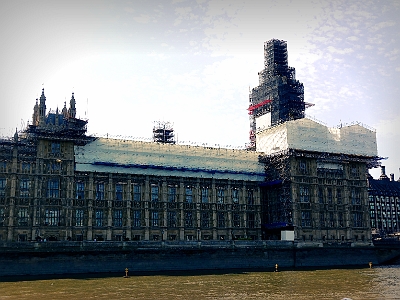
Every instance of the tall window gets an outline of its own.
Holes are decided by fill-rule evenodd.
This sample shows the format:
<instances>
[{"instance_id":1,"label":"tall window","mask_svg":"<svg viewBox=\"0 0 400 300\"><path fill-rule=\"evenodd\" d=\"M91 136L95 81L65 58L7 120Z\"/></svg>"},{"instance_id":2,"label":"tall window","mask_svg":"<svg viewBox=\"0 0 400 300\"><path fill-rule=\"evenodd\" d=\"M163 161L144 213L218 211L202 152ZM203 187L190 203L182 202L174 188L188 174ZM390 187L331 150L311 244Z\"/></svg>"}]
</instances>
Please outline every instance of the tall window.
<instances>
[{"instance_id":1,"label":"tall window","mask_svg":"<svg viewBox=\"0 0 400 300\"><path fill-rule=\"evenodd\" d=\"M6 183L6 179L4 178L0 178L0 197L5 197Z\"/></svg>"},{"instance_id":2,"label":"tall window","mask_svg":"<svg viewBox=\"0 0 400 300\"><path fill-rule=\"evenodd\" d=\"M253 213L248 213L247 218L248 224L248 228L255 228L255 214Z\"/></svg>"},{"instance_id":3,"label":"tall window","mask_svg":"<svg viewBox=\"0 0 400 300\"><path fill-rule=\"evenodd\" d=\"M114 211L114 226L117 227L122 227L122 211L121 209L117 209L115 210Z\"/></svg>"},{"instance_id":4,"label":"tall window","mask_svg":"<svg viewBox=\"0 0 400 300\"><path fill-rule=\"evenodd\" d=\"M159 225L159 215L158 211L151 211L150 214L150 226L154 227L158 227Z\"/></svg>"},{"instance_id":5,"label":"tall window","mask_svg":"<svg viewBox=\"0 0 400 300\"><path fill-rule=\"evenodd\" d=\"M333 201L332 190L333 189L329 188L327 189L328 197L327 195L328 199L328 204L332 204Z\"/></svg>"},{"instance_id":6,"label":"tall window","mask_svg":"<svg viewBox=\"0 0 400 300\"><path fill-rule=\"evenodd\" d=\"M158 202L159 196L159 187L156 185L152 185L151 188L151 201L154 202Z\"/></svg>"},{"instance_id":7,"label":"tall window","mask_svg":"<svg viewBox=\"0 0 400 300\"><path fill-rule=\"evenodd\" d=\"M217 188L217 203L220 204L224 203L224 189L222 187L218 187L220 188Z\"/></svg>"},{"instance_id":8,"label":"tall window","mask_svg":"<svg viewBox=\"0 0 400 300\"><path fill-rule=\"evenodd\" d=\"M169 186L168 189L168 202L176 202L176 191L177 191L176 187L172 186Z\"/></svg>"},{"instance_id":9,"label":"tall window","mask_svg":"<svg viewBox=\"0 0 400 300\"><path fill-rule=\"evenodd\" d=\"M336 192L337 200L337 204L342 204L342 191L341 189L337 189L337 194Z\"/></svg>"},{"instance_id":10,"label":"tall window","mask_svg":"<svg viewBox=\"0 0 400 300\"><path fill-rule=\"evenodd\" d=\"M59 224L59 220L60 216L59 211L58 209L46 209L45 212L45 223L49 226L58 226Z\"/></svg>"},{"instance_id":11,"label":"tall window","mask_svg":"<svg viewBox=\"0 0 400 300\"><path fill-rule=\"evenodd\" d=\"M311 212L309 211L302 211L301 214L301 223L303 227L310 227L311 225Z\"/></svg>"},{"instance_id":12,"label":"tall window","mask_svg":"<svg viewBox=\"0 0 400 300\"><path fill-rule=\"evenodd\" d=\"M323 188L320 187L318 190L318 200L320 204L323 204L324 202Z\"/></svg>"},{"instance_id":13,"label":"tall window","mask_svg":"<svg viewBox=\"0 0 400 300\"><path fill-rule=\"evenodd\" d=\"M355 212L353 213L354 227L361 227L363 226L363 222L362 217L363 219L363 213L361 212Z\"/></svg>"},{"instance_id":14,"label":"tall window","mask_svg":"<svg viewBox=\"0 0 400 300\"><path fill-rule=\"evenodd\" d=\"M169 211L167 215L167 219L168 227L173 228L177 227L177 215L175 211Z\"/></svg>"},{"instance_id":15,"label":"tall window","mask_svg":"<svg viewBox=\"0 0 400 300\"><path fill-rule=\"evenodd\" d=\"M28 209L26 208L20 208L18 212L18 225L21 226L28 226Z\"/></svg>"},{"instance_id":16,"label":"tall window","mask_svg":"<svg viewBox=\"0 0 400 300\"><path fill-rule=\"evenodd\" d=\"M202 187L201 190L201 202L204 203L208 203L208 188L206 187Z\"/></svg>"},{"instance_id":17,"label":"tall window","mask_svg":"<svg viewBox=\"0 0 400 300\"><path fill-rule=\"evenodd\" d=\"M23 162L21 166L22 172L25 173L29 173L30 171L30 163L26 162Z\"/></svg>"},{"instance_id":18,"label":"tall window","mask_svg":"<svg viewBox=\"0 0 400 300\"><path fill-rule=\"evenodd\" d=\"M29 197L29 195L30 181L27 179L22 179L20 182L20 197L25 198Z\"/></svg>"},{"instance_id":19,"label":"tall window","mask_svg":"<svg viewBox=\"0 0 400 300\"><path fill-rule=\"evenodd\" d=\"M120 201L123 199L123 185L121 184L116 184L115 187L115 200Z\"/></svg>"},{"instance_id":20,"label":"tall window","mask_svg":"<svg viewBox=\"0 0 400 300\"><path fill-rule=\"evenodd\" d=\"M76 199L82 199L86 198L84 196L84 182L77 182L76 185Z\"/></svg>"},{"instance_id":21,"label":"tall window","mask_svg":"<svg viewBox=\"0 0 400 300\"><path fill-rule=\"evenodd\" d=\"M95 215L95 223L97 227L102 227L103 225L103 210L96 210Z\"/></svg>"},{"instance_id":22,"label":"tall window","mask_svg":"<svg viewBox=\"0 0 400 300\"><path fill-rule=\"evenodd\" d=\"M329 212L329 226L331 227L335 227L335 221L334 214L333 212Z\"/></svg>"},{"instance_id":23,"label":"tall window","mask_svg":"<svg viewBox=\"0 0 400 300\"><path fill-rule=\"evenodd\" d=\"M186 213L185 211L185 227L189 228L193 227L193 215L191 211L187 211Z\"/></svg>"},{"instance_id":24,"label":"tall window","mask_svg":"<svg viewBox=\"0 0 400 300\"><path fill-rule=\"evenodd\" d=\"M133 226L136 227L141 227L141 211L139 210L134 210L133 213Z\"/></svg>"},{"instance_id":25,"label":"tall window","mask_svg":"<svg viewBox=\"0 0 400 300\"><path fill-rule=\"evenodd\" d=\"M351 166L351 176L354 178L358 178L360 177L360 173L358 168L355 166Z\"/></svg>"},{"instance_id":26,"label":"tall window","mask_svg":"<svg viewBox=\"0 0 400 300\"><path fill-rule=\"evenodd\" d=\"M210 226L210 213L206 211L205 211L201 213L201 227L204 228L209 228Z\"/></svg>"},{"instance_id":27,"label":"tall window","mask_svg":"<svg viewBox=\"0 0 400 300\"><path fill-rule=\"evenodd\" d=\"M96 186L96 200L103 200L105 199L104 195L105 197L105 188L104 183L97 183Z\"/></svg>"},{"instance_id":28,"label":"tall window","mask_svg":"<svg viewBox=\"0 0 400 300\"><path fill-rule=\"evenodd\" d=\"M77 209L75 212L75 226L83 226L84 218L84 211L81 209Z\"/></svg>"},{"instance_id":29,"label":"tall window","mask_svg":"<svg viewBox=\"0 0 400 300\"><path fill-rule=\"evenodd\" d=\"M193 201L193 192L192 187L188 186L187 186L185 190L185 202L188 203L192 203Z\"/></svg>"},{"instance_id":30,"label":"tall window","mask_svg":"<svg viewBox=\"0 0 400 300\"><path fill-rule=\"evenodd\" d=\"M306 174L307 172L306 166L306 162L304 161L299 161L299 170L300 174Z\"/></svg>"},{"instance_id":31,"label":"tall window","mask_svg":"<svg viewBox=\"0 0 400 300\"><path fill-rule=\"evenodd\" d=\"M344 227L343 213L341 212L339 212L338 215L338 223L339 227Z\"/></svg>"},{"instance_id":32,"label":"tall window","mask_svg":"<svg viewBox=\"0 0 400 300\"><path fill-rule=\"evenodd\" d=\"M308 203L310 202L309 187L307 186L300 186L300 202L304 203Z\"/></svg>"},{"instance_id":33,"label":"tall window","mask_svg":"<svg viewBox=\"0 0 400 300\"><path fill-rule=\"evenodd\" d=\"M361 203L360 192L357 190L356 189L352 189L351 192L351 203L354 205L360 205Z\"/></svg>"},{"instance_id":34,"label":"tall window","mask_svg":"<svg viewBox=\"0 0 400 300\"><path fill-rule=\"evenodd\" d=\"M0 226L4 226L5 224L5 215L4 208L0 208Z\"/></svg>"},{"instance_id":35,"label":"tall window","mask_svg":"<svg viewBox=\"0 0 400 300\"><path fill-rule=\"evenodd\" d=\"M138 184L134 184L133 187L133 200L138 202L141 201L141 186Z\"/></svg>"},{"instance_id":36,"label":"tall window","mask_svg":"<svg viewBox=\"0 0 400 300\"><path fill-rule=\"evenodd\" d=\"M52 179L48 181L47 196L49 198L58 198L59 196L59 180L57 179Z\"/></svg>"},{"instance_id":37,"label":"tall window","mask_svg":"<svg viewBox=\"0 0 400 300\"><path fill-rule=\"evenodd\" d=\"M235 188L236 189L232 189L232 203L236 204L239 203L239 190Z\"/></svg>"},{"instance_id":38,"label":"tall window","mask_svg":"<svg viewBox=\"0 0 400 300\"><path fill-rule=\"evenodd\" d=\"M217 215L217 223L218 227L222 228L225 227L225 213L223 212L218 212Z\"/></svg>"},{"instance_id":39,"label":"tall window","mask_svg":"<svg viewBox=\"0 0 400 300\"><path fill-rule=\"evenodd\" d=\"M52 142L51 145L51 153L54 154L59 154L61 150L61 146L59 142Z\"/></svg>"},{"instance_id":40,"label":"tall window","mask_svg":"<svg viewBox=\"0 0 400 300\"><path fill-rule=\"evenodd\" d=\"M320 217L320 225L321 227L325 227L325 215L323 211L321 211L319 215Z\"/></svg>"},{"instance_id":41,"label":"tall window","mask_svg":"<svg viewBox=\"0 0 400 300\"><path fill-rule=\"evenodd\" d=\"M233 216L233 227L240 227L240 214L238 213L234 213Z\"/></svg>"},{"instance_id":42,"label":"tall window","mask_svg":"<svg viewBox=\"0 0 400 300\"><path fill-rule=\"evenodd\" d=\"M248 191L247 189L247 204L250 205L254 205L254 199L253 190L249 189Z\"/></svg>"}]
</instances>

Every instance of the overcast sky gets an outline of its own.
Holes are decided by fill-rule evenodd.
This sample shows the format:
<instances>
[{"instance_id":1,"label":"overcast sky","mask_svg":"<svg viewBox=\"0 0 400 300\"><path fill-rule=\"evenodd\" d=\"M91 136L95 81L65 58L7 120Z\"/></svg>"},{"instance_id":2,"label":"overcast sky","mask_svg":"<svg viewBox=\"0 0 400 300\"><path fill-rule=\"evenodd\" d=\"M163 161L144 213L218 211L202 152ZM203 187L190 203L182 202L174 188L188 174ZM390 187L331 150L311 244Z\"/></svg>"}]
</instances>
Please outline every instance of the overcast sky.
<instances>
[{"instance_id":1,"label":"overcast sky","mask_svg":"<svg viewBox=\"0 0 400 300\"><path fill-rule=\"evenodd\" d=\"M48 109L61 108L74 91L77 104L77 116L89 119L88 130L92 134L151 139L154 121L172 121L179 140L203 144L226 146L243 146L248 142L249 122L246 108L249 104L249 89L258 85L258 71L263 70L263 42L274 38L288 41L289 66L296 68L296 76L305 86L305 101L316 105L306 110L306 114L324 122L331 127L343 123L360 122L377 130L379 156L390 157L383 162L388 173L395 173L395 179L399 178L400 154L397 150L400 138L400 103L399 98L400 72L400 1L267 1L178 1L40 1L2 0L0 4L1 80L2 106L0 120L0 135L12 136L16 127L21 131L32 118L33 107L44 86ZM375 178L381 173L378 169L370 172Z\"/></svg>"}]
</instances>

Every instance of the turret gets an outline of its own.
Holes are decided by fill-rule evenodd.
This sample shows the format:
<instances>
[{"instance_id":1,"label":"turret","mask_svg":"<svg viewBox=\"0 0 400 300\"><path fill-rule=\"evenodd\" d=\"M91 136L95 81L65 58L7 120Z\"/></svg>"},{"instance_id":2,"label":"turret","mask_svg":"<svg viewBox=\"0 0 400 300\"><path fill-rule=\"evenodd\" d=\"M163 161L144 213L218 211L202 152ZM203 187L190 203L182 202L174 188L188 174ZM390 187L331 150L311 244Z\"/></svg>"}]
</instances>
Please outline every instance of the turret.
<instances>
[{"instance_id":1,"label":"turret","mask_svg":"<svg viewBox=\"0 0 400 300\"><path fill-rule=\"evenodd\" d=\"M70 107L68 111L70 119L71 118L76 118L76 110L75 106L76 102L74 97L74 93L72 93L72 96L70 102Z\"/></svg>"},{"instance_id":2,"label":"turret","mask_svg":"<svg viewBox=\"0 0 400 300\"><path fill-rule=\"evenodd\" d=\"M42 90L41 98L40 96L39 111L39 123L43 124L45 122L46 108L46 98L44 94L44 87Z\"/></svg>"},{"instance_id":3,"label":"turret","mask_svg":"<svg viewBox=\"0 0 400 300\"><path fill-rule=\"evenodd\" d=\"M68 116L68 111L66 106L66 102L64 102L64 106L62 110L62 114L64 118L67 118Z\"/></svg>"},{"instance_id":4,"label":"turret","mask_svg":"<svg viewBox=\"0 0 400 300\"><path fill-rule=\"evenodd\" d=\"M36 103L34 107L34 110L32 118L32 125L37 126L39 125L39 110L38 99L36 99Z\"/></svg>"}]
</instances>

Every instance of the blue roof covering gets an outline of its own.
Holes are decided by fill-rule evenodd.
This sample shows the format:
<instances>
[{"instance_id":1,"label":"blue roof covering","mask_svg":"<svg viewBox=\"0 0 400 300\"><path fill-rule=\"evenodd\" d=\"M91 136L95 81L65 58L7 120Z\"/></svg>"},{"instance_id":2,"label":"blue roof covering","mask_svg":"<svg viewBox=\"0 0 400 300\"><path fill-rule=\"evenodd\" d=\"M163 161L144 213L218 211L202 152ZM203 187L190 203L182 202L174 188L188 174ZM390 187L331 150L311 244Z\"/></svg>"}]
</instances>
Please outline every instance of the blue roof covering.
<instances>
[{"instance_id":1,"label":"blue roof covering","mask_svg":"<svg viewBox=\"0 0 400 300\"><path fill-rule=\"evenodd\" d=\"M391 181L388 179L381 180L370 178L368 179L369 185L369 191L371 195L378 196L396 196L400 197L400 182L398 181Z\"/></svg>"},{"instance_id":2,"label":"blue roof covering","mask_svg":"<svg viewBox=\"0 0 400 300\"><path fill-rule=\"evenodd\" d=\"M113 167L130 168L134 168L149 169L147 168L156 169L174 171L183 171L200 172L204 172L213 174L218 173L238 174L249 175L253 175L264 176L264 173L248 172L243 171L219 170L213 170L200 168L184 167L165 166L146 164L122 164L111 162L94 162L91 164L96 165L100 165Z\"/></svg>"}]
</instances>

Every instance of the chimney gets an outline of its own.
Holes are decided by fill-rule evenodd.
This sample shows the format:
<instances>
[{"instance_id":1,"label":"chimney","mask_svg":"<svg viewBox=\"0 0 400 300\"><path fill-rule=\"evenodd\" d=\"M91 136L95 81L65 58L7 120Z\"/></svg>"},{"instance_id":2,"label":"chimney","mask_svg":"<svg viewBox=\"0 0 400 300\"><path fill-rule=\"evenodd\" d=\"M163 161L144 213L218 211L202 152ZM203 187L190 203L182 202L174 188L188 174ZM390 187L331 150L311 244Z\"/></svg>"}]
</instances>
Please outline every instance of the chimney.
<instances>
[{"instance_id":1,"label":"chimney","mask_svg":"<svg viewBox=\"0 0 400 300\"><path fill-rule=\"evenodd\" d=\"M390 181L394 181L394 173L391 173L390 176Z\"/></svg>"},{"instance_id":2,"label":"chimney","mask_svg":"<svg viewBox=\"0 0 400 300\"><path fill-rule=\"evenodd\" d=\"M381 174L379 179L382 180L389 180L389 179L386 174L385 170L385 166L381 166Z\"/></svg>"}]
</instances>

